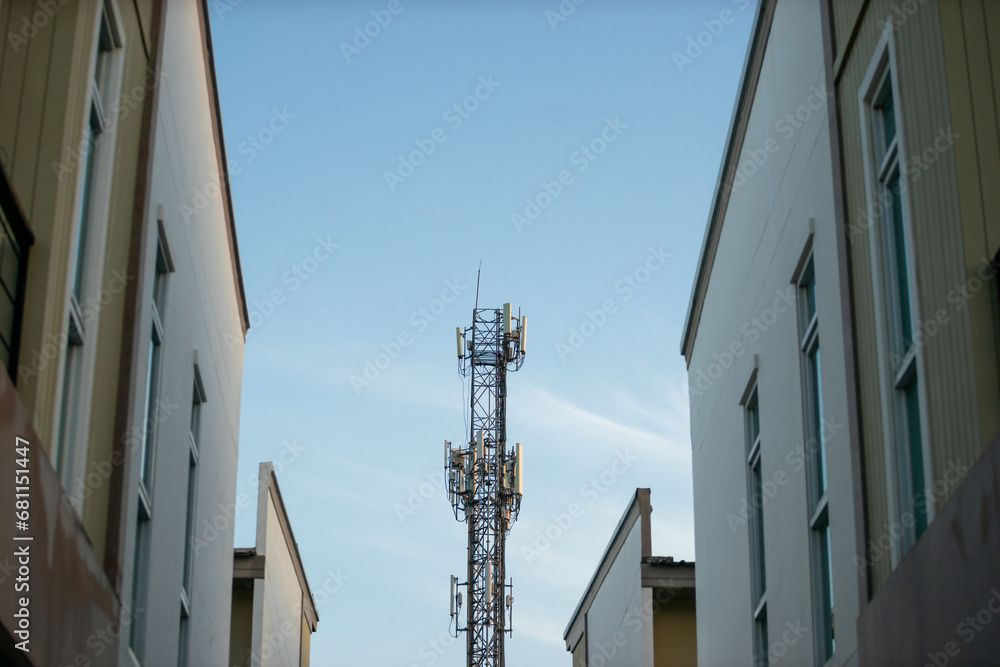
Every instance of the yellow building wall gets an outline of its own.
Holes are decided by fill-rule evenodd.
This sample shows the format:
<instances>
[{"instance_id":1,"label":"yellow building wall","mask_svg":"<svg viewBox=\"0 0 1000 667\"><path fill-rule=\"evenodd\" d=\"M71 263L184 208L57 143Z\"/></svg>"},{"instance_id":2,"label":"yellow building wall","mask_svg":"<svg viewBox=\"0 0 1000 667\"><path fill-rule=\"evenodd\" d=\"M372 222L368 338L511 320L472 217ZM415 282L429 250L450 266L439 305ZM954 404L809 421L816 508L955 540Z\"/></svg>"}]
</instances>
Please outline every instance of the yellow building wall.
<instances>
[{"instance_id":1,"label":"yellow building wall","mask_svg":"<svg viewBox=\"0 0 1000 667\"><path fill-rule=\"evenodd\" d=\"M253 609L253 588L234 589L232 597L232 616L230 632L230 642L229 665L236 667L249 666L252 641Z\"/></svg>"},{"instance_id":2,"label":"yellow building wall","mask_svg":"<svg viewBox=\"0 0 1000 667\"><path fill-rule=\"evenodd\" d=\"M0 56L0 156L36 240L30 250L17 391L32 417L46 451L51 458L65 344L66 312L72 232L80 207L82 138L89 113L87 102L98 13L102 4L95 0L54 3L47 9L29 0L0 2L0 28L6 37ZM124 44L123 71L120 96L108 111L114 124L104 135L114 135L114 158L101 283L94 302L80 305L100 312L92 345L96 345L93 384L82 389L92 395L82 521L100 562L104 559L117 390L126 292L117 277L127 273L141 137L142 107L156 80L148 71L152 0L134 3L118 0L117 5Z\"/></svg>"},{"instance_id":3,"label":"yellow building wall","mask_svg":"<svg viewBox=\"0 0 1000 667\"><path fill-rule=\"evenodd\" d=\"M573 667L587 667L586 662L586 638L584 634L582 639L577 644L572 653L572 661Z\"/></svg>"},{"instance_id":4,"label":"yellow building wall","mask_svg":"<svg viewBox=\"0 0 1000 667\"><path fill-rule=\"evenodd\" d=\"M1000 189L996 186L1000 171L1000 137L997 132L1000 121L1000 3L991 1L943 0L940 7L948 90L954 131L963 138L954 145L964 245L966 284L969 294L976 294L968 300L980 429L980 445L983 449L1000 434L1000 296L996 279L982 281L986 272L982 262L989 261L1000 248Z\"/></svg>"},{"instance_id":5,"label":"yellow building wall","mask_svg":"<svg viewBox=\"0 0 1000 667\"><path fill-rule=\"evenodd\" d=\"M986 245L969 233L984 237L983 225L963 217L973 207L970 185L957 186L959 175L966 179L972 168L967 153L977 154L976 143L951 103L957 83L946 77L949 71L960 79L959 64L946 62L942 18L955 13L952 0L913 3L912 12L889 0L831 2L835 32L835 59L843 161L847 233L850 243L862 439L866 477L868 544L885 543L890 529L885 441L883 437L876 318L870 245L878 227L868 222L862 137L863 123L857 97L887 19L896 16L894 37L902 137L908 156L908 198L915 255L911 260L917 272L917 303L921 322L928 322L943 310L948 318L921 347L925 368L923 380L927 389L928 441L933 475L928 484L944 479L950 467L971 466L995 432L1000 394L997 384L996 333L988 324L991 298L981 294L955 302L956 290L965 286ZM874 590L888 578L892 564L887 550L878 550L870 565ZM935 140L952 132L962 135L946 150L935 150ZM935 498L939 507L954 490L954 484ZM975 175L974 182L987 177L992 172ZM980 341L973 352L972 340ZM992 347L985 339L992 335Z\"/></svg>"},{"instance_id":6,"label":"yellow building wall","mask_svg":"<svg viewBox=\"0 0 1000 667\"><path fill-rule=\"evenodd\" d=\"M152 95L158 79L149 72L150 61L147 56L143 30L133 4L120 3L125 53L119 112L112 114L116 120L113 130L116 137L112 188L101 285L100 334L96 339L97 351L93 387L95 400L92 406L89 432L87 489L89 494L84 507L84 525L102 559L107 527L110 475L101 474L113 460L115 414L126 304L125 289L116 289L121 282L116 276L128 275L127 271L135 210L136 185L140 175L137 168L141 149L143 107L147 97ZM147 229L156 229L156 220L146 219ZM136 276L129 276L127 282L135 281Z\"/></svg>"},{"instance_id":7,"label":"yellow building wall","mask_svg":"<svg viewBox=\"0 0 1000 667\"><path fill-rule=\"evenodd\" d=\"M311 639L311 632L307 618L303 615L301 621L300 636L301 640L300 663L300 667L309 667L310 663Z\"/></svg>"},{"instance_id":8,"label":"yellow building wall","mask_svg":"<svg viewBox=\"0 0 1000 667\"><path fill-rule=\"evenodd\" d=\"M672 600L656 612L653 618L654 650L654 667L697 667L697 630L695 601Z\"/></svg>"},{"instance_id":9,"label":"yellow building wall","mask_svg":"<svg viewBox=\"0 0 1000 667\"><path fill-rule=\"evenodd\" d=\"M84 132L91 54L94 43L97 0L82 0L61 5L53 16L42 12L39 27L31 22L38 7L29 0L12 0L0 3L0 28L6 37L0 56L0 155L35 238L29 257L20 365L35 370L29 377L19 373L18 391L48 452L51 456L53 422L65 325L64 307L68 281L70 243L79 179L59 169L79 147Z\"/></svg>"}]
</instances>

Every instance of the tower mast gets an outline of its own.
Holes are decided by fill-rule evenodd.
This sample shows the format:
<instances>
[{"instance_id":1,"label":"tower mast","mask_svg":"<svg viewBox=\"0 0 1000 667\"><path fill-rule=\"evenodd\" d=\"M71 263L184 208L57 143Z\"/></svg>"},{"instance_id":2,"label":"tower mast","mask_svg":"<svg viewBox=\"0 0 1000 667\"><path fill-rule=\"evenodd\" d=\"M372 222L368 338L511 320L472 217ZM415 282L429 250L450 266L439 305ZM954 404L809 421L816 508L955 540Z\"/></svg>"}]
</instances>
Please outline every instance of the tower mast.
<instances>
[{"instance_id":1,"label":"tower mast","mask_svg":"<svg viewBox=\"0 0 1000 667\"><path fill-rule=\"evenodd\" d=\"M467 667L504 667L504 635L511 632L512 604L512 582L508 582L505 567L505 548L506 536L517 517L522 495L522 461L521 444L508 449L506 434L506 373L520 369L525 355L525 317L514 317L510 303L500 309L480 309L476 304L471 328L456 330L460 374L470 380L470 423L467 443L461 448L454 448L450 442L445 442L445 467L448 495L457 519L468 523L468 554L466 582L451 577L451 614L455 622L455 636L462 631L467 633ZM463 599L457 589L464 586L467 594L465 627L458 627Z\"/></svg>"}]
</instances>

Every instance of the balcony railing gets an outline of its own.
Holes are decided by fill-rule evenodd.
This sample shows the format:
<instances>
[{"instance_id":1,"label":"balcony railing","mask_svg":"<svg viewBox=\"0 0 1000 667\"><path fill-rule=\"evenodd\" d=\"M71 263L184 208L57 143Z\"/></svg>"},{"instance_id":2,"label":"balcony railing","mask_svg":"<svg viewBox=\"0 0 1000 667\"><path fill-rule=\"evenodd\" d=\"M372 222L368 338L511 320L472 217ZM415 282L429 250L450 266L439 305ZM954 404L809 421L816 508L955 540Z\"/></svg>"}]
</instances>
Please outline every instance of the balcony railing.
<instances>
[{"instance_id":1,"label":"balcony railing","mask_svg":"<svg viewBox=\"0 0 1000 667\"><path fill-rule=\"evenodd\" d=\"M12 189L5 170L0 166L0 356L13 384L17 384L17 370L25 293L25 286L27 271L28 251L34 240L33 234L27 225L24 216Z\"/></svg>"}]
</instances>

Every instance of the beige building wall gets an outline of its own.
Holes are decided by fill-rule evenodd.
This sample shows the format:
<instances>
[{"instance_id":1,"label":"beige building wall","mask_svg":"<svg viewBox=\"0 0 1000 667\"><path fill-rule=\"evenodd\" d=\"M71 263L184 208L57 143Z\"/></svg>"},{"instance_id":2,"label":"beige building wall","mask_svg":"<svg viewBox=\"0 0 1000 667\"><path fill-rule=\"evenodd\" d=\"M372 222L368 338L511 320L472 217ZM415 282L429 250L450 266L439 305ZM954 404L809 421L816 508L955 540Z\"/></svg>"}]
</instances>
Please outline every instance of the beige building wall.
<instances>
[{"instance_id":1,"label":"beige building wall","mask_svg":"<svg viewBox=\"0 0 1000 667\"><path fill-rule=\"evenodd\" d=\"M254 596L253 587L234 589L232 600L232 616L229 653L230 657L228 665L236 665L245 664L244 658L250 655L252 643L253 621L253 600Z\"/></svg>"},{"instance_id":2,"label":"beige building wall","mask_svg":"<svg viewBox=\"0 0 1000 667\"><path fill-rule=\"evenodd\" d=\"M697 634L696 604L694 600L673 600L670 604L665 605L653 615L654 667L697 667L698 663L696 638Z\"/></svg>"},{"instance_id":3,"label":"beige building wall","mask_svg":"<svg viewBox=\"0 0 1000 667\"><path fill-rule=\"evenodd\" d=\"M1000 36L1000 4L993 2L948 1L940 3L941 25L951 118L954 132L962 138L953 146L964 249L965 271L970 293L981 278L984 260L989 261L1000 249L1000 190L996 186L996 176L1000 172ZM980 432L980 447L985 448L1000 432L1000 293L996 280L986 281L976 297L968 300L974 373Z\"/></svg>"},{"instance_id":4,"label":"beige building wall","mask_svg":"<svg viewBox=\"0 0 1000 667\"><path fill-rule=\"evenodd\" d=\"M118 639L94 641L94 637L120 619L122 598L119 551L106 548L121 516L111 506L122 461L113 457L123 326L130 282L127 269L142 172L143 116L150 107L149 81L152 1L91 0L45 3L14 0L0 2L0 29L5 38L0 54L0 161L35 239L28 255L19 363L16 372L16 396L5 394L5 401L18 401L30 417L27 427L5 408L5 427L30 436L34 479L32 507L36 531L35 552L48 554L49 567L36 572L32 610L39 626L30 657L38 664L105 664L116 659ZM85 210L91 220L83 251L87 258L78 302L85 343L79 358L78 420L63 451L72 454L72 465L56 456L58 432L66 417L61 398L65 384L75 239ZM105 45L111 47L102 86L100 138L95 145L87 141L96 97L92 87L102 14L113 27ZM94 155L92 181L86 182L88 154Z\"/></svg>"},{"instance_id":5,"label":"beige building wall","mask_svg":"<svg viewBox=\"0 0 1000 667\"><path fill-rule=\"evenodd\" d=\"M90 86L96 50L97 22L102 6L115 17L119 32L106 115L110 122L98 145L97 171L104 170L104 178L94 184L94 225L90 236L91 272L81 304L87 325L83 375L80 451L77 480L66 493L75 500L99 561L105 560L111 475L104 473L112 459L115 414L129 249L136 196L144 103L156 81L148 74L151 0L135 3L84 1L54 4L43 10L36 2L17 0L0 4L0 28L7 37L0 58L0 157L8 173L36 240L31 248L17 390L31 414L46 452L51 458L60 417L58 406L64 380L71 245L83 206L85 142L81 144L90 114Z\"/></svg>"},{"instance_id":6,"label":"beige building wall","mask_svg":"<svg viewBox=\"0 0 1000 667\"><path fill-rule=\"evenodd\" d=\"M245 582L252 586L249 596L234 597L233 618L234 626L229 660L231 665L251 667L309 667L311 635L317 628L318 616L276 477L272 463L262 463L259 469L256 544L253 550L239 550L237 558L253 565L240 570L236 585L241 588ZM251 607L250 618L246 617L248 601ZM237 621L242 626L237 633Z\"/></svg>"},{"instance_id":7,"label":"beige building wall","mask_svg":"<svg viewBox=\"0 0 1000 667\"><path fill-rule=\"evenodd\" d=\"M923 406L927 486L937 483L939 491L930 493L934 512L944 504L956 488L951 471L970 467L1000 430L1000 375L998 371L998 316L996 280L982 280L984 268L998 248L996 187L983 187L997 171L996 98L989 62L998 62L996 47L991 55L985 33L998 27L998 8L992 3L929 0L906 12L887 0L867 2L832 2L836 37L836 76L839 95L846 213L850 239L867 504L868 544L895 542L889 530L898 520L893 505L885 434L882 367L877 326L877 284L872 272L872 250L879 212L870 206L865 173L865 121L857 99L889 19L894 18L889 48L897 71L906 190L903 201L912 232L916 319L926 335L918 341L920 369L925 385ZM900 557L894 544L894 556L869 559L873 590L879 589Z\"/></svg>"},{"instance_id":8,"label":"beige building wall","mask_svg":"<svg viewBox=\"0 0 1000 667\"><path fill-rule=\"evenodd\" d=\"M574 667L656 667L660 665L697 665L697 624L695 618L695 564L651 556L650 514L651 510L649 489L638 489L619 522L602 557L565 630L563 637Z\"/></svg>"}]
</instances>

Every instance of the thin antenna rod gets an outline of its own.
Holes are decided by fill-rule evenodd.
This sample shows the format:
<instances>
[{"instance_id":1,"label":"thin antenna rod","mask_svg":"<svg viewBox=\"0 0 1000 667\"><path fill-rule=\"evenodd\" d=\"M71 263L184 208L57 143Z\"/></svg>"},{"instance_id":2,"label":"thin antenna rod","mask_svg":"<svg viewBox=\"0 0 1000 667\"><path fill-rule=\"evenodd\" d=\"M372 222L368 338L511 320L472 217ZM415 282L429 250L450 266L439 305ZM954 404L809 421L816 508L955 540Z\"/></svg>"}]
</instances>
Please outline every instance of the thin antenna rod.
<instances>
[{"instance_id":1,"label":"thin antenna rod","mask_svg":"<svg viewBox=\"0 0 1000 667\"><path fill-rule=\"evenodd\" d=\"M475 309L478 310L478 301L480 281L481 273L481 268L482 262L481 260L477 274L477 287L476 294Z\"/></svg>"}]
</instances>

